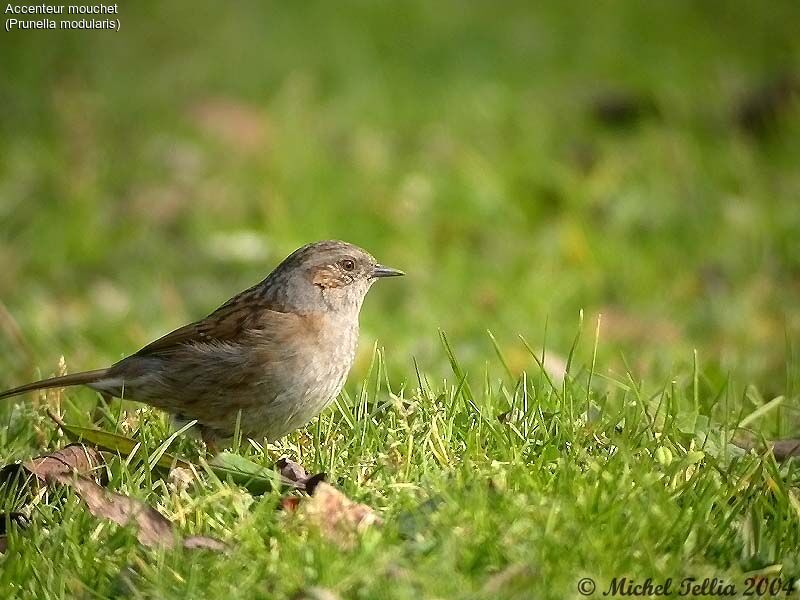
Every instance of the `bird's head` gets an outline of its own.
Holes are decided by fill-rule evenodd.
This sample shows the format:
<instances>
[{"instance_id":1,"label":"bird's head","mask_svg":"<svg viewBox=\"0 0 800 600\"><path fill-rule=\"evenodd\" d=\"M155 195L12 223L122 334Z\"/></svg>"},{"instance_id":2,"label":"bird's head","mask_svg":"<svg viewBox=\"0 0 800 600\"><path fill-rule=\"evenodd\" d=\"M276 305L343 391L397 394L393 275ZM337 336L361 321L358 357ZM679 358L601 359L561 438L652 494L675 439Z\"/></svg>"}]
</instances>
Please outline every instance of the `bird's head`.
<instances>
[{"instance_id":1,"label":"bird's head","mask_svg":"<svg viewBox=\"0 0 800 600\"><path fill-rule=\"evenodd\" d=\"M279 292L280 304L290 310L315 312L321 310L358 313L367 291L377 279L405 275L402 271L382 265L366 251L349 243L334 240L315 242L302 247L291 254L275 269L265 282Z\"/></svg>"}]
</instances>

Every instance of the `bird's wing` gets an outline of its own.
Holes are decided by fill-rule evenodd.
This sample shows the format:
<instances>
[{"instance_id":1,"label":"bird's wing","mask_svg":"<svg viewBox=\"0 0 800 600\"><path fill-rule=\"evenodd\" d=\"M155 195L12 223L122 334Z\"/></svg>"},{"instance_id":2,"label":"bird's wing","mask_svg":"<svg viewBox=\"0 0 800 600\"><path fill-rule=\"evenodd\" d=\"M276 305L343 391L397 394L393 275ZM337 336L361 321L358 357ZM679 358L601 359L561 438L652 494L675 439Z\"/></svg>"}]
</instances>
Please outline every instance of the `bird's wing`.
<instances>
[{"instance_id":1,"label":"bird's wing","mask_svg":"<svg viewBox=\"0 0 800 600\"><path fill-rule=\"evenodd\" d=\"M205 318L177 329L152 342L136 352L133 356L166 356L178 350L187 344L231 341L241 337L242 332L261 328L265 320L270 320L270 312L276 319L285 314L270 309L268 304L252 288L231 299Z\"/></svg>"}]
</instances>

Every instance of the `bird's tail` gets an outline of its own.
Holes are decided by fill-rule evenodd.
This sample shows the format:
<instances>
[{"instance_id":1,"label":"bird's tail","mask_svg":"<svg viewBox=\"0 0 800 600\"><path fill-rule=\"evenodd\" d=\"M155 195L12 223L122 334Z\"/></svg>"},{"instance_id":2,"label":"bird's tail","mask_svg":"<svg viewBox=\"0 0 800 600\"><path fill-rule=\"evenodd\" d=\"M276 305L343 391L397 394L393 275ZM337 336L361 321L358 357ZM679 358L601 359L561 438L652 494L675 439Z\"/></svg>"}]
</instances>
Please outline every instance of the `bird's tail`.
<instances>
[{"instance_id":1,"label":"bird's tail","mask_svg":"<svg viewBox=\"0 0 800 600\"><path fill-rule=\"evenodd\" d=\"M90 384L98 381L107 376L108 368L60 376L38 381L23 385L0 393L0 399L11 397L30 391L52 388L69 387L69 386Z\"/></svg>"}]
</instances>

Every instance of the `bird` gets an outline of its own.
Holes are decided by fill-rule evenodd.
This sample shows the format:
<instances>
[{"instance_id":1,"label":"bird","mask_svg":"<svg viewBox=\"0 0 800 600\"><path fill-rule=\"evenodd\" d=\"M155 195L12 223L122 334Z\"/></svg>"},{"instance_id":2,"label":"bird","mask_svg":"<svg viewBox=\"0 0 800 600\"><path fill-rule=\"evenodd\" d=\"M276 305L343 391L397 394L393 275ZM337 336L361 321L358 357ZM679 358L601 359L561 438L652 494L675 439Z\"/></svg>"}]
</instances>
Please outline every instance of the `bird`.
<instances>
[{"instance_id":1,"label":"bird","mask_svg":"<svg viewBox=\"0 0 800 600\"><path fill-rule=\"evenodd\" d=\"M106 396L137 401L169 412L177 422L195 421L201 437L211 449L230 439L237 430L249 439L275 441L308 423L339 395L354 361L359 333L359 314L367 292L377 279L406 275L403 271L382 265L367 251L345 241L327 240L308 244L291 253L263 280L228 300L206 317L176 329L108 367L36 381L0 393L0 399L42 389L84 385Z\"/></svg>"}]
</instances>

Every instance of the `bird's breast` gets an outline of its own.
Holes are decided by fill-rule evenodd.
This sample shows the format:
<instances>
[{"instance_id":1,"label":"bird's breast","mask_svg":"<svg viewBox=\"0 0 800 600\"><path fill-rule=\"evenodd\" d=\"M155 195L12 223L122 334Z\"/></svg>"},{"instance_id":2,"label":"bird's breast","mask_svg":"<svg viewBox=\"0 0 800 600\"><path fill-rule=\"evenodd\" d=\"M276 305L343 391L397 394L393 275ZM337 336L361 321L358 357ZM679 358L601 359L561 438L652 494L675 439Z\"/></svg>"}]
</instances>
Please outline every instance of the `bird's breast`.
<instances>
[{"instance_id":1,"label":"bird's breast","mask_svg":"<svg viewBox=\"0 0 800 600\"><path fill-rule=\"evenodd\" d=\"M298 317L278 335L259 336L256 361L263 370L264 383L278 392L284 390L303 391L307 394L337 394L354 360L358 341L358 320L342 320L333 315L322 314Z\"/></svg>"},{"instance_id":2,"label":"bird's breast","mask_svg":"<svg viewBox=\"0 0 800 600\"><path fill-rule=\"evenodd\" d=\"M358 341L358 324L341 324L320 318L315 323L309 323L278 343L271 341L263 346L259 360L262 373L258 384L262 401L261 406L265 420L269 421L270 437L275 437L302 425L323 410L341 391L354 360Z\"/></svg>"}]
</instances>

